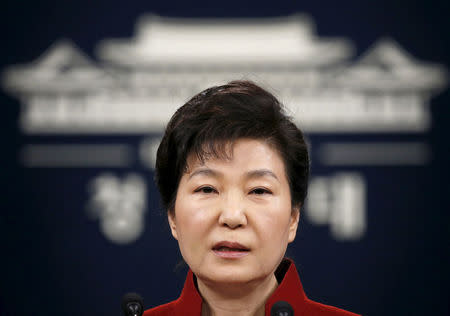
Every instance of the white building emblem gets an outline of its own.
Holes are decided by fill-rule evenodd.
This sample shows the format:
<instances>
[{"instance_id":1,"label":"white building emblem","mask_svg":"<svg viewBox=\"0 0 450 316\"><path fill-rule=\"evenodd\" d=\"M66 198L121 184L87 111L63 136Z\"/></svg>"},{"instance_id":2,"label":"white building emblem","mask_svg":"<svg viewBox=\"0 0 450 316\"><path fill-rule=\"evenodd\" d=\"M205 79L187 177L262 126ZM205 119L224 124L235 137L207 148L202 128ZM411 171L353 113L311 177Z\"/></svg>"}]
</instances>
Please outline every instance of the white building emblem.
<instances>
[{"instance_id":1,"label":"white building emblem","mask_svg":"<svg viewBox=\"0 0 450 316\"><path fill-rule=\"evenodd\" d=\"M57 42L35 61L27 65L13 65L3 72L3 87L18 98L23 106L20 116L20 126L26 134L67 135L138 135L142 137L138 150L134 150L131 145L123 144L95 149L89 144L77 144L77 149L65 144L64 150L33 143L23 150L23 161L27 167L75 166L100 167L104 156L104 166L122 168L132 165L132 152L137 151L142 166L152 168L158 135L154 139L142 136L160 134L171 115L192 95L208 87L236 79L251 79L273 91L287 107L291 115L307 134L314 135L325 133L348 135L355 133L424 133L431 125L429 103L431 97L445 87L448 75L442 66L419 61L411 56L392 39L380 39L364 54L355 60L353 46L349 40L342 38L320 38L316 36L312 20L304 14L277 18L239 19L185 19L150 16L142 17L137 24L135 36L130 39L107 39L100 42L96 50L98 62L92 61L67 39ZM401 165L425 164L429 159L429 152L425 143L371 143L349 144L344 143L315 143L318 148L320 163L328 167L345 166L349 168L342 173L312 180L310 204L308 219L317 224L329 223L333 237L343 240L361 238L366 230L366 199L368 184L363 175L355 170L355 166L388 164ZM98 214L116 214L97 196L106 196L102 190L114 187L112 177L107 181L102 178L94 191L94 203L104 210ZM116 242L134 239L112 226L103 227L104 234ZM366 149L383 147L385 156L365 155ZM327 196L326 201L319 199L320 195Z\"/></svg>"}]
</instances>

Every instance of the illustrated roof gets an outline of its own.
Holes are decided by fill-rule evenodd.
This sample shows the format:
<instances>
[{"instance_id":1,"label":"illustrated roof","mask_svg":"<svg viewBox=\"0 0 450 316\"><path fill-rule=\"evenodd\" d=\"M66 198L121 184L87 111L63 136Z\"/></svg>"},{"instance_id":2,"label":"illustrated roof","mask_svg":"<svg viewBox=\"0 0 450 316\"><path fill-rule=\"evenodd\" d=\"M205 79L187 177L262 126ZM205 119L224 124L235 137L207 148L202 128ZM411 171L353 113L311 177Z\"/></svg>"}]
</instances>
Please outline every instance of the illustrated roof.
<instances>
[{"instance_id":1,"label":"illustrated roof","mask_svg":"<svg viewBox=\"0 0 450 316\"><path fill-rule=\"evenodd\" d=\"M64 39L57 42L46 50L38 59L31 63L23 65L14 65L9 67L3 75L3 84L11 91L27 92L40 91L55 91L59 92L68 91L75 91L79 90L86 91L103 86L110 81L103 70L97 66L69 40Z\"/></svg>"},{"instance_id":2,"label":"illustrated roof","mask_svg":"<svg viewBox=\"0 0 450 316\"><path fill-rule=\"evenodd\" d=\"M217 19L212 20L204 19L190 19L159 17L152 15L141 18L137 25L135 37L129 40L121 39L112 39L101 42L97 51L100 58L109 62L125 65L135 65L168 63L169 64L233 64L294 63L314 66L338 62L351 56L352 50L351 44L346 40L337 38L331 39L320 39L315 36L313 23L306 15L295 15L277 18Z\"/></svg>"},{"instance_id":3,"label":"illustrated roof","mask_svg":"<svg viewBox=\"0 0 450 316\"><path fill-rule=\"evenodd\" d=\"M373 90L434 90L445 86L447 79L447 75L445 69L440 66L422 62L414 58L408 53L396 42L389 38L383 38L377 42L357 61L337 77L337 81L342 85Z\"/></svg>"}]
</instances>

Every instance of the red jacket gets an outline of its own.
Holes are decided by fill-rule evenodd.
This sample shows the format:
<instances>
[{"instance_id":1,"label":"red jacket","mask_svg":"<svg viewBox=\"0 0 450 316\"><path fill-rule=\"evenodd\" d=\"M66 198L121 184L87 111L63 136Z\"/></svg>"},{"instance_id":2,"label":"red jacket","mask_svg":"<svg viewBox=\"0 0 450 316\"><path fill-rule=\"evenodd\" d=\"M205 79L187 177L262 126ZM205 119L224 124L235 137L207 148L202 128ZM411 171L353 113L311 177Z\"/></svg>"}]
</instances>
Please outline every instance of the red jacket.
<instances>
[{"instance_id":1,"label":"red jacket","mask_svg":"<svg viewBox=\"0 0 450 316\"><path fill-rule=\"evenodd\" d=\"M291 260L285 258L278 268L275 274L279 283L279 285L266 302L265 307L265 315L270 316L270 312L273 304L278 301L286 301L293 307L295 316L356 316L358 315L338 308L322 304L309 300L304 293L302 285L295 266ZM197 290L195 285L192 271L189 270L182 292L179 298L176 300L145 311L143 316L201 316L202 298Z\"/></svg>"}]
</instances>

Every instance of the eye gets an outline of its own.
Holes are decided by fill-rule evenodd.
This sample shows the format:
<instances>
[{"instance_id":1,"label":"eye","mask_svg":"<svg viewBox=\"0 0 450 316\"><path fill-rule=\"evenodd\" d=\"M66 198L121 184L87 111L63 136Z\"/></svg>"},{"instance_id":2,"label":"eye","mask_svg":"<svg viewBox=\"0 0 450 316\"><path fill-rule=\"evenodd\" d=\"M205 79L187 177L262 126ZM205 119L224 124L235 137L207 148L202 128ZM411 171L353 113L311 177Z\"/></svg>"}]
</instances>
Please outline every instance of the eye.
<instances>
[{"instance_id":1,"label":"eye","mask_svg":"<svg viewBox=\"0 0 450 316\"><path fill-rule=\"evenodd\" d=\"M217 191L217 190L210 186L203 186L198 188L193 192L195 192L198 193L196 192L207 194L216 193Z\"/></svg>"},{"instance_id":2,"label":"eye","mask_svg":"<svg viewBox=\"0 0 450 316\"><path fill-rule=\"evenodd\" d=\"M269 190L265 188L256 188L252 190L251 189L250 194L258 195L271 194L273 193Z\"/></svg>"}]
</instances>

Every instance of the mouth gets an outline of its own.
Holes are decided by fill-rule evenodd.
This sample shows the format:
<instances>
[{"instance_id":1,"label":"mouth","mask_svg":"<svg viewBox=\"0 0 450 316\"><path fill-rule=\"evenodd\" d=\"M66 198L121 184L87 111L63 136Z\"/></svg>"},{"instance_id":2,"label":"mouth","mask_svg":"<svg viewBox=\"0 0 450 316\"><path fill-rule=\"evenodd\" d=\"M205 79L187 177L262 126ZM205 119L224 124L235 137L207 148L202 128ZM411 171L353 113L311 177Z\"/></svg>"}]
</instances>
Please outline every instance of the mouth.
<instances>
[{"instance_id":1,"label":"mouth","mask_svg":"<svg viewBox=\"0 0 450 316\"><path fill-rule=\"evenodd\" d=\"M241 258L245 256L250 252L249 248L241 244L236 242L223 241L218 243L212 248L213 252L215 252L213 253L222 258L229 259L234 259Z\"/></svg>"}]
</instances>

